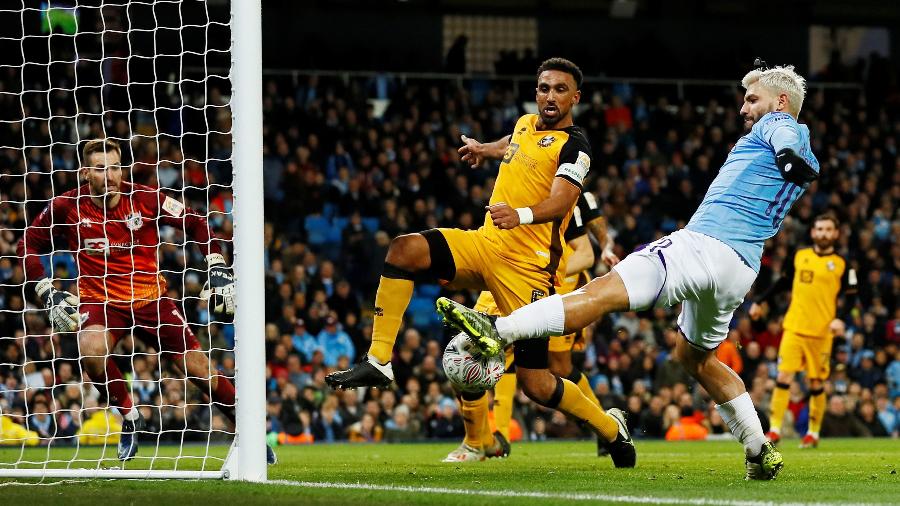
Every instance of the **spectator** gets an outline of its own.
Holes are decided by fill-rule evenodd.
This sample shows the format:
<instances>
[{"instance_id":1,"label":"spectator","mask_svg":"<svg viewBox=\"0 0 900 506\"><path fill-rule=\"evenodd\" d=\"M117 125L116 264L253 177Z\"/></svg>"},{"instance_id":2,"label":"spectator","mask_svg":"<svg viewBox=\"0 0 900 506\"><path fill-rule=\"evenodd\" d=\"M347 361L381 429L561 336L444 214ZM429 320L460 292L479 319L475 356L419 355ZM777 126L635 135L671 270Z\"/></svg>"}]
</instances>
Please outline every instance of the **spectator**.
<instances>
[{"instance_id":1,"label":"spectator","mask_svg":"<svg viewBox=\"0 0 900 506\"><path fill-rule=\"evenodd\" d=\"M873 437L887 437L891 434L882 423L877 413L875 403L870 400L861 402L858 408L859 418L861 422Z\"/></svg>"},{"instance_id":2,"label":"spectator","mask_svg":"<svg viewBox=\"0 0 900 506\"><path fill-rule=\"evenodd\" d=\"M301 317L295 322L294 331L292 337L293 351L299 353L305 363L311 363L313 354L320 347L319 341L311 334L307 331L305 322Z\"/></svg>"},{"instance_id":3,"label":"spectator","mask_svg":"<svg viewBox=\"0 0 900 506\"><path fill-rule=\"evenodd\" d=\"M840 395L834 395L829 400L829 406L823 419L821 433L822 437L869 437L872 435L868 428L851 412L847 410L846 403L846 398Z\"/></svg>"},{"instance_id":4,"label":"spectator","mask_svg":"<svg viewBox=\"0 0 900 506\"><path fill-rule=\"evenodd\" d=\"M319 349L324 353L324 364L329 367L336 366L339 358L345 356L352 362L355 357L355 351L352 341L347 333L340 329L337 320L335 316L328 316L325 321L325 328L318 334L317 338Z\"/></svg>"}]
</instances>

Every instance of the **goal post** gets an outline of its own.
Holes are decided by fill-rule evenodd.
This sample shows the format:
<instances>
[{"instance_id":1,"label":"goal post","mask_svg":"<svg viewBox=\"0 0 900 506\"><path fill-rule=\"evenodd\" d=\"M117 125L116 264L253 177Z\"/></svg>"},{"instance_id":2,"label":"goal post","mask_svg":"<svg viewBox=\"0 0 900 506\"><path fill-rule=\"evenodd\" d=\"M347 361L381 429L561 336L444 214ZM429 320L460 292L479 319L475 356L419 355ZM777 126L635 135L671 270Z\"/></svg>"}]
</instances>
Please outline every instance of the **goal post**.
<instances>
[{"instance_id":1,"label":"goal post","mask_svg":"<svg viewBox=\"0 0 900 506\"><path fill-rule=\"evenodd\" d=\"M7 27L0 37L0 170L0 481L12 479L224 479L266 482L265 342L261 0L16 0L0 4L0 23ZM139 431L140 451L132 461L119 462L115 451L123 420L117 409L106 403L109 386L88 377L80 364L80 345L76 333L59 334L47 323L48 311L34 294L34 279L26 278L16 244L50 199L78 187L82 145L94 138L110 138L122 145L123 180L155 187L209 221L211 230L220 237L235 273L235 313L233 326L217 323L198 290L210 273L196 239L155 217L146 222L158 232L159 273L179 295L162 294L181 311L180 320L196 334L209 363L208 375L234 381L234 426L228 423L230 403L215 401L211 382L198 389L198 375L174 376L180 366L187 367L186 353L166 353L162 338L138 339L154 333L135 321L114 349L107 349L107 361L117 361L136 409L150 418L147 430ZM47 276L61 289L77 294L79 282L77 251L54 237L51 251L40 255ZM126 220L134 238L143 217L131 213ZM90 226L90 219L76 220L73 227ZM107 242L104 248L136 248ZM156 330L165 325L160 312Z\"/></svg>"},{"instance_id":2,"label":"goal post","mask_svg":"<svg viewBox=\"0 0 900 506\"><path fill-rule=\"evenodd\" d=\"M237 386L236 413L237 421L236 440L232 450L237 457L226 464L229 477L249 481L266 481L266 459L265 351L264 342L265 321L264 256L263 247L264 229L262 156L263 152L261 6L261 0L232 0L232 70L233 161L235 178L235 266L238 310L235 317L236 378ZM236 462L237 466L231 469L231 462Z\"/></svg>"}]
</instances>

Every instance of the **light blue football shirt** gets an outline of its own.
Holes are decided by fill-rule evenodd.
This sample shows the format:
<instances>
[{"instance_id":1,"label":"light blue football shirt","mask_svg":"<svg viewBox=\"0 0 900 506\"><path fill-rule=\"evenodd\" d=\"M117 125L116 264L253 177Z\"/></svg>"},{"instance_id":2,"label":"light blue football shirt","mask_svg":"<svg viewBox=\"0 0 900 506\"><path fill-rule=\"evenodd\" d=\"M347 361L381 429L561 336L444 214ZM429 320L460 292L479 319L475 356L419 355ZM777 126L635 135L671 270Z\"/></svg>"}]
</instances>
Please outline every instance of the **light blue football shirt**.
<instances>
[{"instance_id":1,"label":"light blue football shirt","mask_svg":"<svg viewBox=\"0 0 900 506\"><path fill-rule=\"evenodd\" d=\"M775 153L788 146L806 160L815 171L819 173L819 165L810 148L809 130L788 114L780 112L770 112L754 124L751 130L736 143L686 228L717 239L733 248L751 268L758 272L765 241L777 233L785 216L805 189L784 180L776 164Z\"/></svg>"}]
</instances>

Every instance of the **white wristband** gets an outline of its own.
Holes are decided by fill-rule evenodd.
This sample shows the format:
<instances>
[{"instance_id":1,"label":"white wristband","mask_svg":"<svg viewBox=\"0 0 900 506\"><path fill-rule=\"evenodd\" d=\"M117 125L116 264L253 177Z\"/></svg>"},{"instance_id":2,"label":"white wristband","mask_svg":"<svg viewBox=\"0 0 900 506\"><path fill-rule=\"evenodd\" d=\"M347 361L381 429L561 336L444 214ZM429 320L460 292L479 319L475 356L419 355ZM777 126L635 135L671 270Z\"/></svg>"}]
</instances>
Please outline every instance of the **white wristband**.
<instances>
[{"instance_id":1,"label":"white wristband","mask_svg":"<svg viewBox=\"0 0 900 506\"><path fill-rule=\"evenodd\" d=\"M222 254L218 253L212 253L206 256L207 266L221 265L225 265L226 263L224 258Z\"/></svg>"},{"instance_id":2,"label":"white wristband","mask_svg":"<svg viewBox=\"0 0 900 506\"><path fill-rule=\"evenodd\" d=\"M520 225L525 225L533 223L534 216L532 211L530 207L525 207L521 208L516 208L516 211L519 215Z\"/></svg>"}]
</instances>

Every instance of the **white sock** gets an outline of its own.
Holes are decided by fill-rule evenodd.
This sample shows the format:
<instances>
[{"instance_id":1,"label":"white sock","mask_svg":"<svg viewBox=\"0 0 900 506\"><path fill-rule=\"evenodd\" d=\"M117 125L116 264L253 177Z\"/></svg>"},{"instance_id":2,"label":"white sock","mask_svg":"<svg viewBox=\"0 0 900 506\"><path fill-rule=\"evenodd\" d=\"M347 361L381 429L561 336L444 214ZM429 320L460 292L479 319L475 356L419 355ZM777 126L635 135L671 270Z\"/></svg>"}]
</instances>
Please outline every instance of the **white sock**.
<instances>
[{"instance_id":1,"label":"white sock","mask_svg":"<svg viewBox=\"0 0 900 506\"><path fill-rule=\"evenodd\" d=\"M759 455L763 444L767 441L762 429L760 421L749 394L746 392L731 400L715 407L728 426L731 432L744 446L746 455L751 458Z\"/></svg>"},{"instance_id":2,"label":"white sock","mask_svg":"<svg viewBox=\"0 0 900 506\"><path fill-rule=\"evenodd\" d=\"M564 308L561 296L557 294L534 302L516 310L506 317L500 317L496 320L495 324L499 334L508 344L518 340L546 337L553 335L562 335L564 331L564 323L565 317Z\"/></svg>"},{"instance_id":3,"label":"white sock","mask_svg":"<svg viewBox=\"0 0 900 506\"><path fill-rule=\"evenodd\" d=\"M808 431L807 434L808 435L812 436L817 439L819 439L819 432L817 431Z\"/></svg>"}]
</instances>

